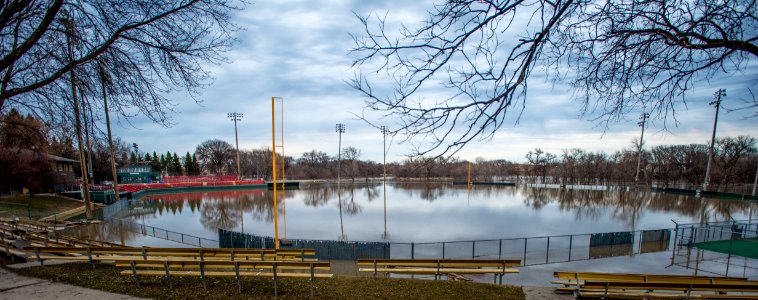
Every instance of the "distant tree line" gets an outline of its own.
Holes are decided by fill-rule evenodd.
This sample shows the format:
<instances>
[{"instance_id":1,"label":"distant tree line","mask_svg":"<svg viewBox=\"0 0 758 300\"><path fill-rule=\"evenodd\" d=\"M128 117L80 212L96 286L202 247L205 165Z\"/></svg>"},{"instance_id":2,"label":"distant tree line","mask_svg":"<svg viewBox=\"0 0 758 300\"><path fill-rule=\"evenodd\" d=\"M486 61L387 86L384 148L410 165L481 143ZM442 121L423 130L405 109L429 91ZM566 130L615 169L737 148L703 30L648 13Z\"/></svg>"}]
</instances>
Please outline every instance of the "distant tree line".
<instances>
[{"instance_id":1,"label":"distant tree line","mask_svg":"<svg viewBox=\"0 0 758 300\"><path fill-rule=\"evenodd\" d=\"M442 179L464 181L470 174L473 181L514 181L526 183L605 185L626 184L634 183L639 156L640 163L639 184L666 186L695 186L703 183L709 144L661 145L639 151L639 143L635 139L629 147L610 153L589 151L577 148L567 148L556 154L537 148L526 153L524 164L501 159L489 160L479 158L469 161L456 158L409 157L401 161L387 163L387 173L394 178L432 180ZM44 124L30 115L23 116L15 109L0 117L0 167L2 171L0 185L3 190L33 187L38 191L56 177L51 162L41 159L47 154L78 160L77 150L70 136L53 134ZM193 153L187 152L182 156L170 151L160 154L134 152L124 140L114 138L114 152L118 168L134 164L149 165L161 175L237 175L236 149L226 141L211 139L199 144ZM287 179L334 179L339 175L343 180L352 181L382 177L383 164L368 160L361 160L361 149L349 146L341 150L341 161L335 156L316 149L303 153L298 157L277 155L277 178L282 178L282 167ZM758 152L755 138L749 136L721 137L716 140L710 181L714 189L726 189L753 181L758 163ZM90 151L84 151L94 183L112 179L107 139L101 131L90 132ZM240 177L272 179L272 154L269 148L240 150ZM79 168L73 168L77 176L81 176Z\"/></svg>"}]
</instances>

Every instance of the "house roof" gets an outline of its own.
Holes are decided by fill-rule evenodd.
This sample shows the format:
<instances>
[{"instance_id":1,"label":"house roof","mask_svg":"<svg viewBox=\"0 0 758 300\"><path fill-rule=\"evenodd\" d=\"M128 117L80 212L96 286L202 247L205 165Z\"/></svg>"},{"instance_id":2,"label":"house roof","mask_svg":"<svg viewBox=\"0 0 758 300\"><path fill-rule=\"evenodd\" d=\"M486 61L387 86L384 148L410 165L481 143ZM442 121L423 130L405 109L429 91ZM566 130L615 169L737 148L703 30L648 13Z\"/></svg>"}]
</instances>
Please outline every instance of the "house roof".
<instances>
[{"instance_id":1,"label":"house roof","mask_svg":"<svg viewBox=\"0 0 758 300\"><path fill-rule=\"evenodd\" d=\"M80 161L67 158L49 154L45 154L46 158L53 161L59 162L63 162L80 163L78 162ZM34 150L28 149L9 148L9 150L14 151L16 151L20 153L31 154L35 154Z\"/></svg>"},{"instance_id":2,"label":"house roof","mask_svg":"<svg viewBox=\"0 0 758 300\"><path fill-rule=\"evenodd\" d=\"M80 161L62 157L49 154L46 155L49 160L51 160L59 162L66 162L77 163Z\"/></svg>"}]
</instances>

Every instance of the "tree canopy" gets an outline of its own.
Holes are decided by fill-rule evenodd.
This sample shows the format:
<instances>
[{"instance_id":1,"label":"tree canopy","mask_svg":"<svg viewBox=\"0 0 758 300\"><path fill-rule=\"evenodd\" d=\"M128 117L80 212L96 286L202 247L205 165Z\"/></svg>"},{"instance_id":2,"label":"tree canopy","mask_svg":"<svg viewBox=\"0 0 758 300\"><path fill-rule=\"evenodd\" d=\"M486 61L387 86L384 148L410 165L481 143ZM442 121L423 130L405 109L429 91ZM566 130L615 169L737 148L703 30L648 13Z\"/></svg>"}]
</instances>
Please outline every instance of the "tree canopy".
<instances>
[{"instance_id":1,"label":"tree canopy","mask_svg":"<svg viewBox=\"0 0 758 300\"><path fill-rule=\"evenodd\" d=\"M515 110L518 116L527 104L527 94L530 82L547 80L570 84L585 116L608 125L623 118L624 114L646 112L665 121L685 102L685 93L700 81L736 74L747 69L750 61L758 57L758 6L754 0L617 0L605 1L583 0L455 0L436 5L425 21L415 28L402 27L395 34L382 17L359 17L364 26L364 33L354 36L354 65L360 70L350 84L367 98L367 108L400 123L391 131L404 134L408 138L425 140L418 148L418 155L433 153L452 154L473 140L489 138L504 124L506 113ZM427 88L441 85L452 91L448 98L424 94ZM748 90L757 81L753 77L744 88ZM392 77L391 88L383 80Z\"/></svg>"},{"instance_id":2,"label":"tree canopy","mask_svg":"<svg viewBox=\"0 0 758 300\"><path fill-rule=\"evenodd\" d=\"M185 91L191 96L211 81L204 65L224 62L223 53L230 48L237 27L230 22L230 12L241 8L245 1L229 0L127 0L117 1L73 0L29 1L13 0L0 3L0 113L12 107L34 114L48 122L69 124L73 121L71 86L79 90L90 110L101 111L102 102L91 99L101 95L100 90L109 93L110 108L124 117L130 117L140 113L161 124L170 124L170 115L173 103L166 95L176 91ZM72 71L77 76L68 76Z\"/></svg>"}]
</instances>

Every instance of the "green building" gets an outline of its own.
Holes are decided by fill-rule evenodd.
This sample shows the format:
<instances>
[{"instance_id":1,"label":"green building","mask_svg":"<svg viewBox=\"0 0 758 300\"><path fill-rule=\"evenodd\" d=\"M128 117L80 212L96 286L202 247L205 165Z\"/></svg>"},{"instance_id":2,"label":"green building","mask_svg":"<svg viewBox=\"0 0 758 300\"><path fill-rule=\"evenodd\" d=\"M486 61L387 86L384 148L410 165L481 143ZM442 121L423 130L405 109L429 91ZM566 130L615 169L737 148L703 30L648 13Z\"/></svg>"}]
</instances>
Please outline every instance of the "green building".
<instances>
[{"instance_id":1,"label":"green building","mask_svg":"<svg viewBox=\"0 0 758 300\"><path fill-rule=\"evenodd\" d=\"M153 171L152 167L148 164L141 165L132 165L125 167L121 167L117 169L117 174L119 184L142 183L155 183L159 182L160 178L160 174Z\"/></svg>"}]
</instances>

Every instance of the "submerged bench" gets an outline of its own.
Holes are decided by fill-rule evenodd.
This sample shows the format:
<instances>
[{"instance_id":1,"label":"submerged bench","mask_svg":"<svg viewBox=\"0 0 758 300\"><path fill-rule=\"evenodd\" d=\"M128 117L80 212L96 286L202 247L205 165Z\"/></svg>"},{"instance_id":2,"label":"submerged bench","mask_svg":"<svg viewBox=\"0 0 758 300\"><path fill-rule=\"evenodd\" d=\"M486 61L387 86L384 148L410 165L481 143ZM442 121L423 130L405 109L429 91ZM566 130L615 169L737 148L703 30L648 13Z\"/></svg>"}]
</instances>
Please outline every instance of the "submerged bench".
<instances>
[{"instance_id":1,"label":"submerged bench","mask_svg":"<svg viewBox=\"0 0 758 300\"><path fill-rule=\"evenodd\" d=\"M503 275L511 273L518 273L520 270L513 268L521 265L521 260L499 260L477 259L359 259L357 263L360 272L373 272L374 278L379 273L416 274L435 275L435 281L442 275L459 274L493 274L496 284L499 276L501 284Z\"/></svg>"},{"instance_id":2,"label":"submerged bench","mask_svg":"<svg viewBox=\"0 0 758 300\"><path fill-rule=\"evenodd\" d=\"M278 277L305 278L310 279L310 287L311 297L314 293L314 279L319 278L331 278L334 274L326 273L316 273L316 271L331 271L329 262L278 261L226 260L165 260L151 259L147 260L137 259L117 262L116 267L127 267L131 270L124 270L119 274L132 277L140 287L139 276L165 276L171 288L173 288L172 276L199 276L206 288L205 276L235 277L238 285L238 291L242 293L241 282L241 277L249 276L268 277L273 277L275 294L278 295Z\"/></svg>"}]
</instances>

